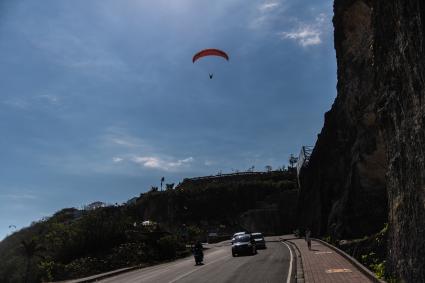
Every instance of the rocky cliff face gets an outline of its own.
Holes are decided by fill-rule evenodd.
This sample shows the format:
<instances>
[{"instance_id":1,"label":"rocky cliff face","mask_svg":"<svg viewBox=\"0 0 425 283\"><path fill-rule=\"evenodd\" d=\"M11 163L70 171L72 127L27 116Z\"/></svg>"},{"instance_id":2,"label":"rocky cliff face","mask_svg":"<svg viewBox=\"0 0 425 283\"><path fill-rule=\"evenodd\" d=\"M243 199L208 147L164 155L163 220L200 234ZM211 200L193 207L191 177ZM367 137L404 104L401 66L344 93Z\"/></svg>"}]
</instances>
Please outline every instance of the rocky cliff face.
<instances>
[{"instance_id":1,"label":"rocky cliff face","mask_svg":"<svg viewBox=\"0 0 425 283\"><path fill-rule=\"evenodd\" d=\"M376 99L374 95L373 74L373 48L372 9L370 1L340 1L336 0L334 6L335 45L338 69L338 95L330 111L326 113L324 126L311 156L309 166L301 170L300 179L301 186L299 211L301 226L311 227L316 234L328 234L336 239L358 237L380 231L387 217L387 205L385 179L386 160L382 137L379 133L375 110Z\"/></svg>"},{"instance_id":2,"label":"rocky cliff face","mask_svg":"<svg viewBox=\"0 0 425 283\"><path fill-rule=\"evenodd\" d=\"M325 124L319 136L308 167L301 171L300 179L301 187L299 212L301 225L312 227L317 234L329 234L337 238L362 236L378 230L384 222L389 221L388 266L393 274L407 282L425 282L425 152L425 106L424 102L425 54L424 40L425 28L425 2L421 0L375 0L335 0L334 7L335 45L338 69L338 95L332 108L325 116Z\"/></svg>"},{"instance_id":3,"label":"rocky cliff face","mask_svg":"<svg viewBox=\"0 0 425 283\"><path fill-rule=\"evenodd\" d=\"M376 107L380 123L380 129L386 142L388 161L387 184L389 204L390 237L389 248L389 265L393 272L407 282L425 282L425 153L425 55L425 2L421 0L392 0L374 2L373 23L375 29L373 58L375 78L375 96L379 102Z\"/></svg>"}]
</instances>

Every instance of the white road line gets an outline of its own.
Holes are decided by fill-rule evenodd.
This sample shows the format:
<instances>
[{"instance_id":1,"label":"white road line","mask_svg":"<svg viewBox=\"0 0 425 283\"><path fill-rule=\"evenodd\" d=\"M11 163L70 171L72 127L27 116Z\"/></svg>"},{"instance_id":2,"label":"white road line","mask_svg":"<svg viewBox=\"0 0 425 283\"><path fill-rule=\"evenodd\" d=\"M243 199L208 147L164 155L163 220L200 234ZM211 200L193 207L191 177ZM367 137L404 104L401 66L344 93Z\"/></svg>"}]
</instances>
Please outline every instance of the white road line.
<instances>
[{"instance_id":1,"label":"white road line","mask_svg":"<svg viewBox=\"0 0 425 283\"><path fill-rule=\"evenodd\" d=\"M222 257L213 261L203 265L197 268L186 273L179 276L171 281L169 281L169 283L173 283L193 273L203 268L204 267L219 261L225 259L225 257Z\"/></svg>"},{"instance_id":2,"label":"white road line","mask_svg":"<svg viewBox=\"0 0 425 283\"><path fill-rule=\"evenodd\" d=\"M291 283L292 271L293 258L293 254L291 249L289 245L286 243L282 241L282 243L286 245L290 252L290 262L288 276L286 282L287 283Z\"/></svg>"}]
</instances>

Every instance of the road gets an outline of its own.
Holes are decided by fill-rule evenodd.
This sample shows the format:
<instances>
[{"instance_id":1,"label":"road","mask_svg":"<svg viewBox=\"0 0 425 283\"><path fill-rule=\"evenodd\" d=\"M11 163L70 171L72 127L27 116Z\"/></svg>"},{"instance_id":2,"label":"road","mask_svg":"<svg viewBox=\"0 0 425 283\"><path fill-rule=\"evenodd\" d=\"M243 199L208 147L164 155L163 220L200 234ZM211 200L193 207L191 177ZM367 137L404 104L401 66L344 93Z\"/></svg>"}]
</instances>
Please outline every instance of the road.
<instances>
[{"instance_id":1,"label":"road","mask_svg":"<svg viewBox=\"0 0 425 283\"><path fill-rule=\"evenodd\" d=\"M257 255L251 256L246 256L232 257L231 253L230 242L222 243L213 247L205 252L204 259L204 265L195 267L193 258L187 258L164 264L141 269L105 279L99 282L107 283L105 282L151 283L186 283L203 282L218 283L222 282L243 283L255 283L260 282L264 283L283 282L287 282L291 259L289 248L283 243L273 238L269 238L267 244L267 249L263 250L259 250Z\"/></svg>"}]
</instances>

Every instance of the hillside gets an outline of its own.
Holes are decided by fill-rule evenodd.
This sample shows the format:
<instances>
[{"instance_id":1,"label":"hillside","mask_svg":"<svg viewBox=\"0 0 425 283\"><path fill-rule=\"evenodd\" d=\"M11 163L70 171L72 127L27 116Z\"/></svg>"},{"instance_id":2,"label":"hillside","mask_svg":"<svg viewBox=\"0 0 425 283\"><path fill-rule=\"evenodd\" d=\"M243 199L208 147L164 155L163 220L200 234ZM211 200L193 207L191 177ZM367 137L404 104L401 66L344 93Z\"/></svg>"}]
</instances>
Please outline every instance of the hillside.
<instances>
[{"instance_id":1,"label":"hillside","mask_svg":"<svg viewBox=\"0 0 425 283\"><path fill-rule=\"evenodd\" d=\"M124 205L101 207L84 210L69 208L63 209L47 219L33 223L31 226L16 232L0 242L0 282L23 282L28 274L28 282L60 280L85 276L126 266L139 265L149 265L189 254L184 245L198 239L206 240L208 233L212 232L227 239L229 235L237 230L250 230L263 231L270 234L289 232L293 230L297 194L295 172L286 170L264 173L238 174L190 179L186 179L174 189L163 191L154 190L142 194L134 201ZM148 225L142 224L149 219Z\"/></svg>"}]
</instances>

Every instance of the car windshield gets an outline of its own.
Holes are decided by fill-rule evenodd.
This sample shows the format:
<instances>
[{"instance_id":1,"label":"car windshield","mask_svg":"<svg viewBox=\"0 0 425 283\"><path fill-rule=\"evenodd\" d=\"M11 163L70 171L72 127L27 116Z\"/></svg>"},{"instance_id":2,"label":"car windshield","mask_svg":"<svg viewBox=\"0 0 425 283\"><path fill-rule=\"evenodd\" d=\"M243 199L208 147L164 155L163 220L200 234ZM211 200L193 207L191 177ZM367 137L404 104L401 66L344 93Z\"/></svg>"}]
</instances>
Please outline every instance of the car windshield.
<instances>
[{"instance_id":1,"label":"car windshield","mask_svg":"<svg viewBox=\"0 0 425 283\"><path fill-rule=\"evenodd\" d=\"M250 236L248 235L239 235L241 236L237 236L235 240L235 242L245 242L250 241Z\"/></svg>"},{"instance_id":2,"label":"car windshield","mask_svg":"<svg viewBox=\"0 0 425 283\"><path fill-rule=\"evenodd\" d=\"M262 234L254 234L252 235L254 239L263 239L263 238Z\"/></svg>"}]
</instances>

